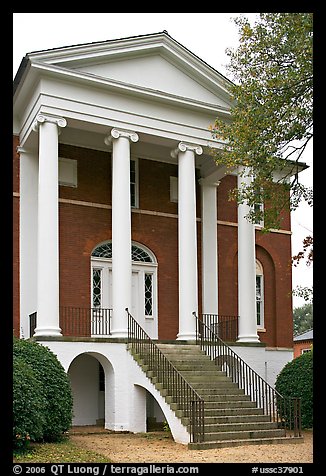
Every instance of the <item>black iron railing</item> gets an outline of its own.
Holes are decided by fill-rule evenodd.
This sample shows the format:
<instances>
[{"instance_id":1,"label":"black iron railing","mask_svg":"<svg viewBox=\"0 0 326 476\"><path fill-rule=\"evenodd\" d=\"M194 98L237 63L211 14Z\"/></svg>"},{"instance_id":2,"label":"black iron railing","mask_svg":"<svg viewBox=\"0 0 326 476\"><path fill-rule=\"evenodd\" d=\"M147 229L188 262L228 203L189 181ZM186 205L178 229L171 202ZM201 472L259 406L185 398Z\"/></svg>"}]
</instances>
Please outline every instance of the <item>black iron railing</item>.
<instances>
[{"instance_id":1,"label":"black iron railing","mask_svg":"<svg viewBox=\"0 0 326 476\"><path fill-rule=\"evenodd\" d=\"M63 336L81 337L102 336L107 336L111 335L111 319L112 309L100 308L87 308L67 306L61 306L59 315L60 319L59 321ZM30 337L32 337L36 328L37 312L30 315Z\"/></svg>"},{"instance_id":2,"label":"black iron railing","mask_svg":"<svg viewBox=\"0 0 326 476\"><path fill-rule=\"evenodd\" d=\"M96 308L65 307L64 307L60 307L60 325L63 335L68 336L107 336L111 334L110 325L111 315L112 309Z\"/></svg>"},{"instance_id":3,"label":"black iron railing","mask_svg":"<svg viewBox=\"0 0 326 476\"><path fill-rule=\"evenodd\" d=\"M220 339L226 342L235 342L238 337L238 316L230 315L222 315L203 313L205 314L201 314L202 321L211 329L217 334Z\"/></svg>"},{"instance_id":4,"label":"black iron railing","mask_svg":"<svg viewBox=\"0 0 326 476\"><path fill-rule=\"evenodd\" d=\"M191 442L204 442L204 401L162 352L146 333L129 312L127 308L126 310L128 317L128 339L129 349L135 359L140 358L146 367L150 378L156 378L156 380L167 391L167 395L171 397L172 403L176 403L179 409L183 411L183 416L189 419L189 430L191 437Z\"/></svg>"},{"instance_id":5,"label":"black iron railing","mask_svg":"<svg viewBox=\"0 0 326 476\"><path fill-rule=\"evenodd\" d=\"M272 387L237 354L202 320L194 313L193 314L196 320L196 339L201 348L215 363L219 370L224 370L229 377L249 396L252 401L256 402L258 408L263 409L265 414L269 415L270 421L276 422L287 431L293 432L294 437L301 437L301 417L300 398L285 398Z\"/></svg>"}]
</instances>

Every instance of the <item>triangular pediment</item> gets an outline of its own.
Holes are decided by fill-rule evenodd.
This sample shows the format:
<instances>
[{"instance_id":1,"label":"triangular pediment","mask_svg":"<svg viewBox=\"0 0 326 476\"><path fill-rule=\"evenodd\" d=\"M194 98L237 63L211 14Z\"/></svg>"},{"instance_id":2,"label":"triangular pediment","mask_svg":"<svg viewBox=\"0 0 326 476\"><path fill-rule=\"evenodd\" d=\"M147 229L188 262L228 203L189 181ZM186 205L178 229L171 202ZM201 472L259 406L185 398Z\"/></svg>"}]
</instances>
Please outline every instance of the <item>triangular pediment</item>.
<instances>
[{"instance_id":1,"label":"triangular pediment","mask_svg":"<svg viewBox=\"0 0 326 476\"><path fill-rule=\"evenodd\" d=\"M102 78L110 79L133 85L139 87L158 91L170 94L176 96L190 98L202 102L227 107L228 105L223 99L215 94L183 71L177 66L159 54L151 55L132 55L128 58L116 61L112 60L108 62L96 64L79 66L74 69L79 71L92 74Z\"/></svg>"},{"instance_id":2,"label":"triangular pediment","mask_svg":"<svg viewBox=\"0 0 326 476\"><path fill-rule=\"evenodd\" d=\"M30 53L29 58L33 61L60 68L86 76L110 81L140 90L162 93L171 97L184 98L200 103L208 104L228 110L230 106L230 99L227 90L228 80L172 38L165 32L97 43L62 48L40 52Z\"/></svg>"}]
</instances>

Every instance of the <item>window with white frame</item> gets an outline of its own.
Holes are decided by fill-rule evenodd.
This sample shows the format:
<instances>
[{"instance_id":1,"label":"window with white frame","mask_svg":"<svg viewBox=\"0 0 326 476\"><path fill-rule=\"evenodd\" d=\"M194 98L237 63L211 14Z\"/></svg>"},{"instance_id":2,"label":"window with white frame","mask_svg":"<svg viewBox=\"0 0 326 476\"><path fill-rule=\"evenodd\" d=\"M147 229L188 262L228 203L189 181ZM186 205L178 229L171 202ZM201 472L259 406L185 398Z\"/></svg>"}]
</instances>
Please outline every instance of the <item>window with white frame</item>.
<instances>
[{"instance_id":1,"label":"window with white frame","mask_svg":"<svg viewBox=\"0 0 326 476\"><path fill-rule=\"evenodd\" d=\"M139 194L138 189L139 191L138 178L138 159L132 158L130 161L130 189L131 207L134 208L138 208L139 206Z\"/></svg>"},{"instance_id":2,"label":"window with white frame","mask_svg":"<svg viewBox=\"0 0 326 476\"><path fill-rule=\"evenodd\" d=\"M301 354L303 354L311 351L311 348L305 348L301 350Z\"/></svg>"},{"instance_id":3,"label":"window with white frame","mask_svg":"<svg viewBox=\"0 0 326 476\"><path fill-rule=\"evenodd\" d=\"M144 273L144 315L147 317L152 317L153 313L153 273L149 273L148 272Z\"/></svg>"},{"instance_id":4,"label":"window with white frame","mask_svg":"<svg viewBox=\"0 0 326 476\"><path fill-rule=\"evenodd\" d=\"M257 216L257 219L255 221L255 225L257 225L263 227L264 225L264 218L263 220L264 214L264 207L263 203L257 203L254 205L254 209L255 213ZM261 219L258 218L259 217L261 217Z\"/></svg>"},{"instance_id":5,"label":"window with white frame","mask_svg":"<svg viewBox=\"0 0 326 476\"><path fill-rule=\"evenodd\" d=\"M264 276L262 264L257 260L256 261L256 313L257 327L260 328L264 328Z\"/></svg>"},{"instance_id":6,"label":"window with white frame","mask_svg":"<svg viewBox=\"0 0 326 476\"><path fill-rule=\"evenodd\" d=\"M99 308L101 307L102 299L102 269L100 268L93 267L92 274L93 284L92 288L93 306L95 308Z\"/></svg>"}]
</instances>

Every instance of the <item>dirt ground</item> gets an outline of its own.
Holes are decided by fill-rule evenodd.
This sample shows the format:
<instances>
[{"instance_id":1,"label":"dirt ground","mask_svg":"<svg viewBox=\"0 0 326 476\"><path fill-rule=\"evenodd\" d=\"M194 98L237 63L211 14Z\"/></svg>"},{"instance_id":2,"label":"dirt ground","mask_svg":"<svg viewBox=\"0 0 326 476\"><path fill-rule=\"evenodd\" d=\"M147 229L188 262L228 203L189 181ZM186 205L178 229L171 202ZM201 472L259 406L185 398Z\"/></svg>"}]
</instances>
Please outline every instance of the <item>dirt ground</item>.
<instances>
[{"instance_id":1,"label":"dirt ground","mask_svg":"<svg viewBox=\"0 0 326 476\"><path fill-rule=\"evenodd\" d=\"M71 440L77 445L100 453L115 463L313 463L313 435L311 431L303 431L304 442L293 444L251 445L219 449L199 450L189 450L186 445L175 443L171 437L165 432L151 432L144 434L117 433L86 427L75 427L70 433Z\"/></svg>"}]
</instances>

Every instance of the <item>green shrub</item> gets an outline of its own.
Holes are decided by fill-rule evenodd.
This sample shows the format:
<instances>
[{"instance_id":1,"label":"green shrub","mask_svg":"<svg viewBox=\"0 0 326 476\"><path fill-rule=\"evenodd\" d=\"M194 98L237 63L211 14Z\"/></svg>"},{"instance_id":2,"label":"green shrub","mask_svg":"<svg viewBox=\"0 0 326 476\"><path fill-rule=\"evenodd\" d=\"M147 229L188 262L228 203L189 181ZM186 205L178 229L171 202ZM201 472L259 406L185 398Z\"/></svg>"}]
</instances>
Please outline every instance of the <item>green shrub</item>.
<instances>
[{"instance_id":1,"label":"green shrub","mask_svg":"<svg viewBox=\"0 0 326 476\"><path fill-rule=\"evenodd\" d=\"M313 351L305 353L286 364L277 377L275 387L278 392L285 397L301 397L302 428L313 428Z\"/></svg>"},{"instance_id":2,"label":"green shrub","mask_svg":"<svg viewBox=\"0 0 326 476\"><path fill-rule=\"evenodd\" d=\"M44 412L43 439L46 441L56 441L60 439L63 433L71 427L72 419L72 412L73 404L71 387L69 378L61 364L53 352L43 345L31 341L15 339L13 348L14 356L19 357L33 369L35 378L39 381L43 389L46 401Z\"/></svg>"},{"instance_id":3,"label":"green shrub","mask_svg":"<svg viewBox=\"0 0 326 476\"><path fill-rule=\"evenodd\" d=\"M23 451L28 448L30 440L35 441L42 439L45 420L45 412L46 402L45 393L41 384L35 375L32 367L28 364L20 357L14 355L13 360L13 442L14 450Z\"/></svg>"}]
</instances>

